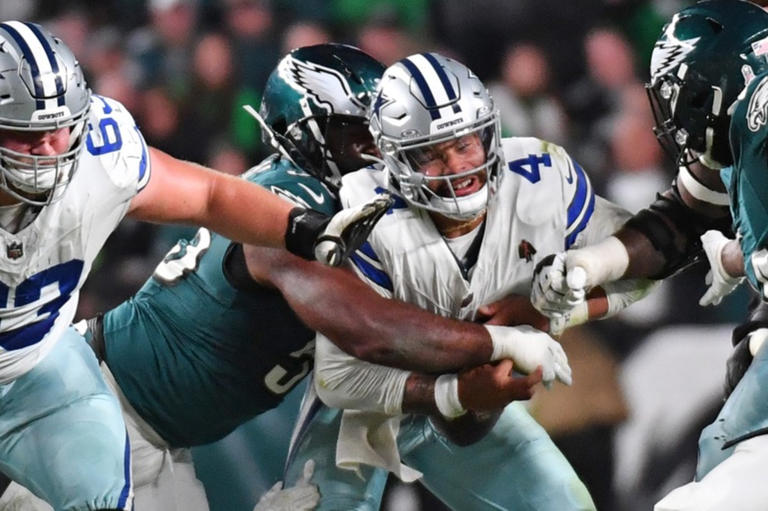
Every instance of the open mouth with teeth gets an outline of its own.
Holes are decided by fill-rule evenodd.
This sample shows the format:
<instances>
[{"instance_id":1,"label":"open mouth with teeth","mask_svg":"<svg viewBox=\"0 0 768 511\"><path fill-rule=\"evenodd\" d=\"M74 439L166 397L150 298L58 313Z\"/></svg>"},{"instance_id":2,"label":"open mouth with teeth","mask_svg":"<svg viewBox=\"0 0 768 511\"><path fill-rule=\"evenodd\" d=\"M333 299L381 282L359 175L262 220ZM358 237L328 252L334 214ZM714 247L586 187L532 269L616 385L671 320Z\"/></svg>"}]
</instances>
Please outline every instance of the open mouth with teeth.
<instances>
[{"instance_id":1,"label":"open mouth with teeth","mask_svg":"<svg viewBox=\"0 0 768 511\"><path fill-rule=\"evenodd\" d=\"M486 181L484 172L454 178L450 180L446 180L442 182L436 191L436 194L442 197L450 198L455 196L457 198L470 195L481 190Z\"/></svg>"}]
</instances>

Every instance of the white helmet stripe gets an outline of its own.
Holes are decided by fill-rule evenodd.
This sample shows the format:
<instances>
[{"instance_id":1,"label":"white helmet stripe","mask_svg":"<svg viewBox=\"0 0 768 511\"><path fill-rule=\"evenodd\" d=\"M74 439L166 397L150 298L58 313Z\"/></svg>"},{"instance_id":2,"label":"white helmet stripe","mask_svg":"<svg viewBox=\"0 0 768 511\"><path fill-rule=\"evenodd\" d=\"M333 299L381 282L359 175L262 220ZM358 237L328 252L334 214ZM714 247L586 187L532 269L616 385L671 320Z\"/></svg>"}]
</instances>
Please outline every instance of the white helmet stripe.
<instances>
[{"instance_id":1,"label":"white helmet stripe","mask_svg":"<svg viewBox=\"0 0 768 511\"><path fill-rule=\"evenodd\" d=\"M453 98L449 98L446 88L444 87L441 79L438 75L433 66L423 55L419 54L410 57L409 59L420 71L433 95L436 105L443 105Z\"/></svg>"},{"instance_id":2,"label":"white helmet stripe","mask_svg":"<svg viewBox=\"0 0 768 511\"><path fill-rule=\"evenodd\" d=\"M57 97L63 93L58 74L53 67L56 63L49 45L26 24L16 21L10 21L3 24L4 28L9 32L20 47L33 72L35 91L38 101L38 109L56 108L58 101Z\"/></svg>"},{"instance_id":3,"label":"white helmet stripe","mask_svg":"<svg viewBox=\"0 0 768 511\"><path fill-rule=\"evenodd\" d=\"M451 112L443 112L443 108L448 107L450 102L453 113L458 113L459 110L455 109L457 96L445 72L439 65L431 54L418 54L410 56L407 60L419 71L426 86L432 94L433 104L427 106L439 106L440 117L445 114L450 115Z\"/></svg>"}]
</instances>

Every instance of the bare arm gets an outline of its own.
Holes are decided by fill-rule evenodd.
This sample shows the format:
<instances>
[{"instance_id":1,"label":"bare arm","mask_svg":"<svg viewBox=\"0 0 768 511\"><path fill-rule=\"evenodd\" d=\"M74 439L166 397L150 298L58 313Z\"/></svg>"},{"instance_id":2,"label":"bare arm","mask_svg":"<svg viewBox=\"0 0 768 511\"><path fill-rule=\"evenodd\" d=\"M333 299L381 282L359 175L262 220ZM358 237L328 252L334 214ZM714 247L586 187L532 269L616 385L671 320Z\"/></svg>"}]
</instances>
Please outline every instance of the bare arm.
<instances>
[{"instance_id":1,"label":"bare arm","mask_svg":"<svg viewBox=\"0 0 768 511\"><path fill-rule=\"evenodd\" d=\"M406 383L402 407L404 412L417 413L430 415L432 423L438 430L455 444L461 446L470 445L480 440L493 428L505 406L514 400L529 400L533 395L535 385L541 382L542 373L540 369L527 376L514 376L512 372L513 364L512 360L503 360L494 364L487 364L463 371L458 376L458 400L467 412L455 418L446 418L436 406L435 386L436 376L412 373Z\"/></svg>"},{"instance_id":2,"label":"bare arm","mask_svg":"<svg viewBox=\"0 0 768 511\"><path fill-rule=\"evenodd\" d=\"M541 382L542 375L540 369L526 376L514 376L512 370L514 363L508 359L493 363L485 364L459 372L458 378L458 398L464 408L478 412L494 412L502 409L513 400L527 400L533 396L535 385ZM434 399L436 376L419 373L411 373L406 382L402 406L402 412L441 416Z\"/></svg>"},{"instance_id":3,"label":"bare arm","mask_svg":"<svg viewBox=\"0 0 768 511\"><path fill-rule=\"evenodd\" d=\"M214 171L190 162L180 160L154 148L149 148L152 176L147 186L132 199L128 214L136 219L165 223L181 223L205 226L230 238L250 243L274 247L283 247L289 212L296 206L259 186L242 179Z\"/></svg>"},{"instance_id":4,"label":"bare arm","mask_svg":"<svg viewBox=\"0 0 768 511\"><path fill-rule=\"evenodd\" d=\"M450 371L482 364L491 359L493 345L489 333L482 325L445 318L400 301L387 299L379 295L347 270L330 268L302 260L283 251L245 245L244 250L249 272L257 282L278 288L292 308L307 326L324 334L343 350L357 358L381 365L428 372Z\"/></svg>"}]
</instances>

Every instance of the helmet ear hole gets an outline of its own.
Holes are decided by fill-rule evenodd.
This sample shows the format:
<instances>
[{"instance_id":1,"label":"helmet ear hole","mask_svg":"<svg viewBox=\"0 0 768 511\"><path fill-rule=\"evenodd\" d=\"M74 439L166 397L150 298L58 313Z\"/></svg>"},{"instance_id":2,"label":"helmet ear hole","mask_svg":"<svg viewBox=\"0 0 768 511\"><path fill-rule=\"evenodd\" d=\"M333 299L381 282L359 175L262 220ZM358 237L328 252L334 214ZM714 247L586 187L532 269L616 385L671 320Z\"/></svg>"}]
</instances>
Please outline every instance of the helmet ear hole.
<instances>
[{"instance_id":1,"label":"helmet ear hole","mask_svg":"<svg viewBox=\"0 0 768 511\"><path fill-rule=\"evenodd\" d=\"M711 27L713 34L718 34L723 31L724 28L722 24L716 20L711 17L707 17L706 20L710 27Z\"/></svg>"}]
</instances>

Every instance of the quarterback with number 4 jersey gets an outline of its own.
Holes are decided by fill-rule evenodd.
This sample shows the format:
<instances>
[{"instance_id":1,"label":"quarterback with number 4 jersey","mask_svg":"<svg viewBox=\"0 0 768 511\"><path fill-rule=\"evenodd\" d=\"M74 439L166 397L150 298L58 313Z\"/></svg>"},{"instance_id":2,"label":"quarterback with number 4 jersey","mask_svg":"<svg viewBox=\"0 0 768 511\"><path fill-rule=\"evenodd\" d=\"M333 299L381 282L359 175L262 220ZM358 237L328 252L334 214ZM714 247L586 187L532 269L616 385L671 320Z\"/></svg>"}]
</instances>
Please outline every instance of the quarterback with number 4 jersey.
<instances>
[{"instance_id":1,"label":"quarterback with number 4 jersey","mask_svg":"<svg viewBox=\"0 0 768 511\"><path fill-rule=\"evenodd\" d=\"M462 64L437 54L427 53L410 56L385 70L371 116L370 126L386 169L363 169L343 177L342 203L349 208L386 189L396 195L395 205L377 224L366 243L350 258L358 275L382 295L409 302L443 316L474 321L479 307L513 294L529 294L534 269L545 254L599 240L611 234L629 216L624 210L595 195L586 173L561 147L533 138L499 139L498 112L480 80ZM290 454L287 480L298 477L306 459L315 459L321 509L376 509L389 470L407 482L423 476L423 484L452 509L487 509L586 510L595 508L589 493L552 441L519 402L482 415L471 416L463 393L454 391L454 376L442 375L434 382L434 407L424 407L418 394L421 378L409 372L370 364L352 358L318 335L313 389L304 405ZM544 383L570 382L570 372L562 360L543 370ZM481 427L486 421L486 433L459 445L452 443L466 440L464 424ZM524 373L535 369L522 352L512 357L515 369ZM587 316L570 318L569 325L585 321Z\"/></svg>"}]
</instances>

